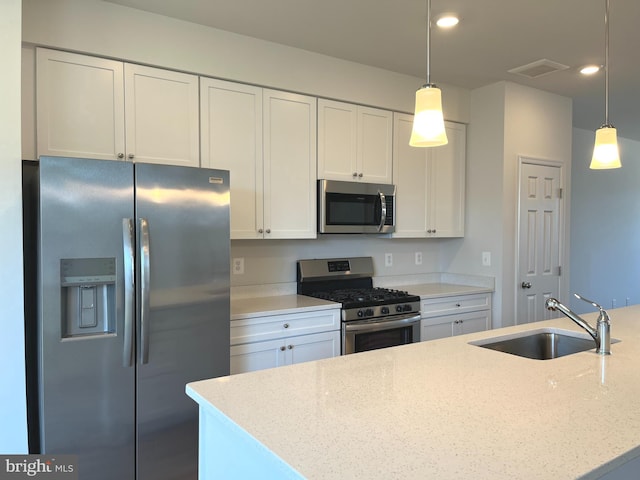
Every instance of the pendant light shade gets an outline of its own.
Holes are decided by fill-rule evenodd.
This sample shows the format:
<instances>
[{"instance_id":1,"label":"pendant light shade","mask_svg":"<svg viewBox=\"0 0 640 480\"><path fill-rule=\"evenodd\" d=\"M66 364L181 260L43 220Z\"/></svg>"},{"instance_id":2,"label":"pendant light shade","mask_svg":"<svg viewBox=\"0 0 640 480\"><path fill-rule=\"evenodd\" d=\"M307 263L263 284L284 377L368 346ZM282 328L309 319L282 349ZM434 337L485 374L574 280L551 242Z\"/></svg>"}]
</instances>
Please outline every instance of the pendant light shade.
<instances>
[{"instance_id":1,"label":"pendant light shade","mask_svg":"<svg viewBox=\"0 0 640 480\"><path fill-rule=\"evenodd\" d=\"M430 147L444 145L448 143L444 123L441 99L441 90L434 85L426 85L416 92L415 110L413 126L409 144L415 147Z\"/></svg>"},{"instance_id":2,"label":"pendant light shade","mask_svg":"<svg viewBox=\"0 0 640 480\"><path fill-rule=\"evenodd\" d=\"M621 164L618 146L616 129L610 125L604 125L595 132L595 143L594 150L590 166L591 169L609 169L620 168Z\"/></svg>"},{"instance_id":3,"label":"pendant light shade","mask_svg":"<svg viewBox=\"0 0 640 480\"><path fill-rule=\"evenodd\" d=\"M445 129L442 109L441 90L434 84L430 83L430 40L431 18L431 0L427 0L426 70L426 84L416 92L416 96L414 118L412 132L409 143L410 146L419 147L432 147L444 145L448 143Z\"/></svg>"},{"instance_id":4,"label":"pendant light shade","mask_svg":"<svg viewBox=\"0 0 640 480\"><path fill-rule=\"evenodd\" d=\"M605 0L605 63L604 67L605 73L605 122L596 132L594 149L592 159L590 165L590 169L611 169L620 168L621 164L617 140L617 133L615 128L609 123L608 106L609 78L609 0Z\"/></svg>"}]
</instances>

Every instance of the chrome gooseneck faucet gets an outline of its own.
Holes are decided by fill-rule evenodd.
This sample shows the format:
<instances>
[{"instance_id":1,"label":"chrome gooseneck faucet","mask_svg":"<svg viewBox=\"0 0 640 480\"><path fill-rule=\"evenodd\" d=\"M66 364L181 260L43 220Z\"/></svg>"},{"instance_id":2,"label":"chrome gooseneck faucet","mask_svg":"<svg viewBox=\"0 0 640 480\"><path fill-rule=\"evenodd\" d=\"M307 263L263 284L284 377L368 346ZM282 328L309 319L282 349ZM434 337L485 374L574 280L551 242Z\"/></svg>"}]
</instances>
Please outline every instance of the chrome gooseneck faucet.
<instances>
[{"instance_id":1,"label":"chrome gooseneck faucet","mask_svg":"<svg viewBox=\"0 0 640 480\"><path fill-rule=\"evenodd\" d=\"M610 345L611 341L610 334L610 319L608 314L603 307L594 302L574 293L575 297L588 303L599 309L599 313L596 328L591 327L587 322L567 307L554 298L547 299L546 304L546 308L550 310L557 310L561 312L576 323L590 334L594 340L596 345L596 353L606 355L611 354Z\"/></svg>"}]
</instances>

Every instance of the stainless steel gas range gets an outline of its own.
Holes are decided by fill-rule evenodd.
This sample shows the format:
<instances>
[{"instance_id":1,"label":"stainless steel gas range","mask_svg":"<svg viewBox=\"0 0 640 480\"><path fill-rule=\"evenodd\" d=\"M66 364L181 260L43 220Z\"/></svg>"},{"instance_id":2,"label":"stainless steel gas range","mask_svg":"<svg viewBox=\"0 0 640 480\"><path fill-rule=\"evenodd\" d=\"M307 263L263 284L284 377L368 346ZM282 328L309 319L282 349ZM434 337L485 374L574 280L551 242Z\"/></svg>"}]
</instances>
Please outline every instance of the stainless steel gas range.
<instances>
[{"instance_id":1,"label":"stainless steel gas range","mask_svg":"<svg viewBox=\"0 0 640 480\"><path fill-rule=\"evenodd\" d=\"M350 258L315 259L299 260L297 264L297 293L305 295L341 303L342 332L341 351L343 355L420 341L420 298L405 291L373 287L373 259L369 257L354 257Z\"/></svg>"}]
</instances>

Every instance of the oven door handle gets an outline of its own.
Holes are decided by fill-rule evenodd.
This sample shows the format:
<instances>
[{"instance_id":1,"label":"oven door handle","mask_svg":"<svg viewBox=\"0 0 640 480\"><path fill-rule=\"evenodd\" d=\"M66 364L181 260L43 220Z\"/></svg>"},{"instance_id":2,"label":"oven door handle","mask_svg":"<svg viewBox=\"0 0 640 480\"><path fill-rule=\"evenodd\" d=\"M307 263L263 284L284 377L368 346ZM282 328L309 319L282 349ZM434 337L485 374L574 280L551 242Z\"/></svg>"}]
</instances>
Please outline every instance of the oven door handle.
<instances>
[{"instance_id":1,"label":"oven door handle","mask_svg":"<svg viewBox=\"0 0 640 480\"><path fill-rule=\"evenodd\" d=\"M345 323L344 326L346 332L370 331L382 330L386 330L409 325L420 321L421 317L419 313L410 313L393 317L393 319L380 320L376 321L354 321Z\"/></svg>"},{"instance_id":2,"label":"oven door handle","mask_svg":"<svg viewBox=\"0 0 640 480\"><path fill-rule=\"evenodd\" d=\"M383 229L386 219L386 199L385 194L378 190L378 194L381 202L381 215L380 222L378 227L378 231L380 231Z\"/></svg>"}]
</instances>

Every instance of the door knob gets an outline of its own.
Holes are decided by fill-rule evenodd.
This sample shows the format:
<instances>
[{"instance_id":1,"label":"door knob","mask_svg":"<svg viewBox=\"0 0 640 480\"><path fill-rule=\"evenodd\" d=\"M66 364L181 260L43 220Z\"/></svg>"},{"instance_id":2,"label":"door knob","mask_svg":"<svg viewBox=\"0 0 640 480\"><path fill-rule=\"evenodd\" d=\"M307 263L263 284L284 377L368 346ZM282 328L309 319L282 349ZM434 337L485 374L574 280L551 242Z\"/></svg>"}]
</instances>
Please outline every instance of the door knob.
<instances>
[{"instance_id":1,"label":"door knob","mask_svg":"<svg viewBox=\"0 0 640 480\"><path fill-rule=\"evenodd\" d=\"M532 284L529 282L522 282L521 286L524 290L525 289L531 288Z\"/></svg>"}]
</instances>

